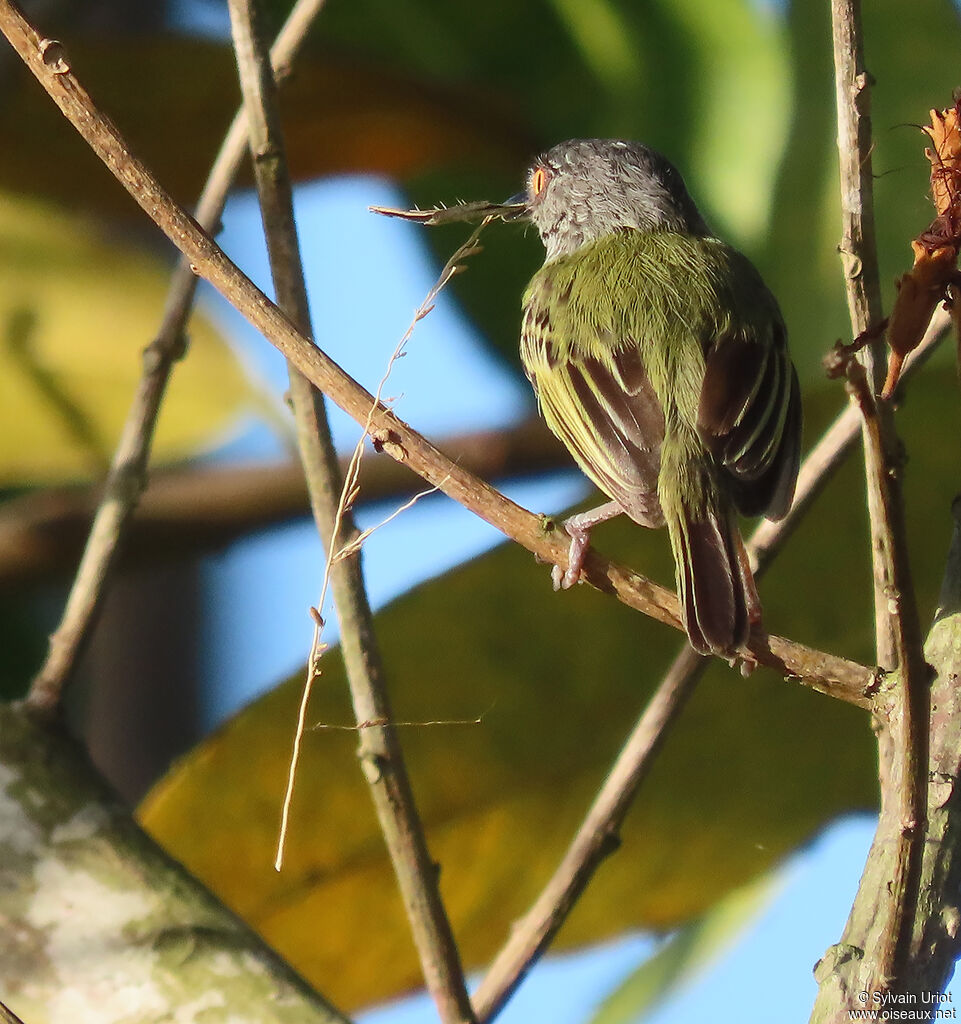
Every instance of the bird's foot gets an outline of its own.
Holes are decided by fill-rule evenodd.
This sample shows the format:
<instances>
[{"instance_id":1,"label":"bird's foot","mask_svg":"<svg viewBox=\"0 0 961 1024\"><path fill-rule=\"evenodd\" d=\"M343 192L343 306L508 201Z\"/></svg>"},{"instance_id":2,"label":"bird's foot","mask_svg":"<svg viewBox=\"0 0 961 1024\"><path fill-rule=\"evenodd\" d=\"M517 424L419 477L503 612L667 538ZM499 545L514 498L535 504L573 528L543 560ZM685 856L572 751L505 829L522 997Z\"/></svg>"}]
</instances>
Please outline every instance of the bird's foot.
<instances>
[{"instance_id":1,"label":"bird's foot","mask_svg":"<svg viewBox=\"0 0 961 1024\"><path fill-rule=\"evenodd\" d=\"M570 589L579 579L583 566L590 539L590 528L585 529L571 528L569 519L564 525L566 530L571 537L571 541L568 554L568 566L565 571L560 565L554 565L552 569L552 579L554 591Z\"/></svg>"},{"instance_id":2,"label":"bird's foot","mask_svg":"<svg viewBox=\"0 0 961 1024\"><path fill-rule=\"evenodd\" d=\"M622 513L623 509L618 503L612 501L596 508L570 517L564 521L563 528L571 538L566 571L559 565L555 565L552 570L552 580L555 591L569 589L578 581L583 568L590 541L591 530L597 525Z\"/></svg>"},{"instance_id":3,"label":"bird's foot","mask_svg":"<svg viewBox=\"0 0 961 1024\"><path fill-rule=\"evenodd\" d=\"M738 668L742 677L747 678L751 676L757 667L758 663L756 659L750 656L746 656L742 654L737 658L733 659L731 663L731 668Z\"/></svg>"},{"instance_id":4,"label":"bird's foot","mask_svg":"<svg viewBox=\"0 0 961 1024\"><path fill-rule=\"evenodd\" d=\"M767 634L762 621L762 608L755 581L751 561L740 532L736 530L735 535L737 556L740 573L745 584L747 623L749 640L752 635L766 642ZM746 678L752 674L758 663L753 656L742 651L739 657L732 662L732 667L739 662L740 674Z\"/></svg>"}]
</instances>

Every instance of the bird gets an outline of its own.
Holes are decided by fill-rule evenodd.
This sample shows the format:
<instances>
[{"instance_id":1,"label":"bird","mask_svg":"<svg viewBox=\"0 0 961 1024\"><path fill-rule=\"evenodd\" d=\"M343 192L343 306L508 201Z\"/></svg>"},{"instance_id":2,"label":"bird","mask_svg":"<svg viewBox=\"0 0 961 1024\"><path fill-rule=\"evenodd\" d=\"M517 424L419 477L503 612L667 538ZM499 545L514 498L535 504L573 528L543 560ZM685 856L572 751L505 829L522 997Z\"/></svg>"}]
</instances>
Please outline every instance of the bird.
<instances>
[{"instance_id":1,"label":"bird","mask_svg":"<svg viewBox=\"0 0 961 1024\"><path fill-rule=\"evenodd\" d=\"M527 189L512 200L523 204L522 217L537 227L546 258L524 292L519 355L546 423L609 502L563 523L571 539L567 571L554 567L555 589L568 588L580 578L592 526L623 512L643 527L667 527L676 567L676 584L687 637L696 652L732 658L761 620L761 607L736 515L783 518L792 503L800 460L802 417L799 385L779 305L749 258L711 233L677 169L665 156L640 143L617 139L573 139L554 146L535 160L527 175Z\"/></svg>"}]
</instances>

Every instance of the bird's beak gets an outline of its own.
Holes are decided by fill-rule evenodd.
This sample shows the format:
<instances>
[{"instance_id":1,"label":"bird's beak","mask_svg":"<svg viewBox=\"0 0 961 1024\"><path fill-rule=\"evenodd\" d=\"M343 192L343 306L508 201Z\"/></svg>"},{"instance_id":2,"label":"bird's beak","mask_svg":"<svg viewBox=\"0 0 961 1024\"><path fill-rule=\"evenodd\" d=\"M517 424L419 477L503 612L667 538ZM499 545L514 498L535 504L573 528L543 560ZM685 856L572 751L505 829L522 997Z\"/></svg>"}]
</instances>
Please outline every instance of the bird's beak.
<instances>
[{"instance_id":1,"label":"bird's beak","mask_svg":"<svg viewBox=\"0 0 961 1024\"><path fill-rule=\"evenodd\" d=\"M507 199L502 205L505 211L502 218L506 221L510 221L528 219L530 215L527 192L525 190L514 195Z\"/></svg>"}]
</instances>

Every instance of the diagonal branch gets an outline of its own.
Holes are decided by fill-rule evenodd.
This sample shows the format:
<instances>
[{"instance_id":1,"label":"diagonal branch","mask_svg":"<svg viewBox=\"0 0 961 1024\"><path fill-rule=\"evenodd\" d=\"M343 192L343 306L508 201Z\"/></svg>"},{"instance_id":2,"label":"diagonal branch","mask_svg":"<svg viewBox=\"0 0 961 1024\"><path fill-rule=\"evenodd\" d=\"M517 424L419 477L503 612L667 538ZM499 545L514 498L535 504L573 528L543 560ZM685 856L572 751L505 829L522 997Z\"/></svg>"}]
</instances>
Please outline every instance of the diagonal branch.
<instances>
[{"instance_id":1,"label":"diagonal branch","mask_svg":"<svg viewBox=\"0 0 961 1024\"><path fill-rule=\"evenodd\" d=\"M55 713L92 630L121 543L146 482L148 464L155 426L174 364L183 356L186 347L185 326L192 306L197 280L187 260L181 260L172 278L160 332L144 352L142 376L113 458L105 486L59 625L51 637L46 660L31 684L27 705L44 714ZM246 123L241 110L235 117L212 169L195 214L197 222L212 232L220 217L229 190L246 151ZM289 65L326 0L298 0L280 33L272 55L279 76L289 74ZM56 63L61 48L50 40L42 58Z\"/></svg>"},{"instance_id":2,"label":"diagonal branch","mask_svg":"<svg viewBox=\"0 0 961 1024\"><path fill-rule=\"evenodd\" d=\"M400 889L427 985L443 1024L458 1024L473 1019L460 957L439 889L437 871L429 852L392 717L384 671L362 575L359 552L335 559L340 543L357 533L349 509L343 508L341 479L322 394L289 362L290 388L300 450L314 515L328 552L329 577L341 626L341 647L357 721L385 723L359 729L359 754ZM306 338L310 336L308 301L293 212L293 196L272 75L260 27L261 14L255 0L229 0L233 37L250 130L250 145L273 278L279 304ZM315 670L310 657L308 686Z\"/></svg>"},{"instance_id":3,"label":"diagonal branch","mask_svg":"<svg viewBox=\"0 0 961 1024\"><path fill-rule=\"evenodd\" d=\"M616 848L618 832L665 739L710 661L685 645L668 670L631 733L558 867L527 913L512 927L510 937L495 957L472 999L479 1019L486 1022L496 1016L557 935L575 903L607 855ZM850 405L835 421L803 462L791 510L779 523L763 520L748 545L757 578L761 577L861 435L858 412ZM916 370L939 343L951 322L943 310L935 319L905 369L905 379Z\"/></svg>"},{"instance_id":4,"label":"diagonal branch","mask_svg":"<svg viewBox=\"0 0 961 1024\"><path fill-rule=\"evenodd\" d=\"M120 564L148 564L193 553L222 549L238 536L303 515L309 504L300 462L283 462L169 467L155 471L130 523ZM90 484L30 491L0 503L0 590L63 576L77 563L90 520L96 511L99 490ZM492 480L509 479L572 466L568 453L537 416L501 430L485 430L442 438L437 444L449 457L478 476ZM807 481L825 481L861 436L858 410L848 405L805 461L798 480L796 502L807 493L811 500L821 489L809 490ZM358 505L387 497L409 497L421 483L414 473L382 452L361 463ZM950 316L939 308L918 348L908 355L902 380L909 378L938 345L950 325ZM798 522L793 515L778 522L763 520L754 532L751 543L757 565L764 565L768 547ZM348 469L349 457L339 457L340 475ZM838 443L824 445L830 437Z\"/></svg>"},{"instance_id":5,"label":"diagonal branch","mask_svg":"<svg viewBox=\"0 0 961 1024\"><path fill-rule=\"evenodd\" d=\"M0 1024L25 1024L22 1020L2 1002L0 1002Z\"/></svg>"},{"instance_id":6,"label":"diagonal branch","mask_svg":"<svg viewBox=\"0 0 961 1024\"><path fill-rule=\"evenodd\" d=\"M75 128L141 206L189 260L195 273L205 278L317 387L360 424L371 422L373 440L444 493L547 562L566 568L569 544L552 522L528 512L453 462L369 394L325 354L313 346L175 202L132 152L118 130L96 107L71 70L62 47L33 30L11 0L0 0L0 29ZM862 707L871 706L876 674L868 668L781 637L756 638L744 651L752 659L820 691ZM592 585L649 616L681 630L677 595L641 576L591 553L585 564L585 577Z\"/></svg>"},{"instance_id":7,"label":"diagonal branch","mask_svg":"<svg viewBox=\"0 0 961 1024\"><path fill-rule=\"evenodd\" d=\"M556 870L525 916L514 923L508 940L498 953L473 996L478 1021L485 1024L497 1015L550 944L602 862L618 845L618 832L667 735L670 725L676 720L710 661L685 644L643 712Z\"/></svg>"},{"instance_id":8,"label":"diagonal branch","mask_svg":"<svg viewBox=\"0 0 961 1024\"><path fill-rule=\"evenodd\" d=\"M189 552L221 549L239 536L303 515L309 508L302 467L297 461L188 465L155 470L132 519L120 562L168 561ZM99 497L99 489L91 485L65 486L28 491L0 503L0 590L65 575L75 565ZM445 453L476 475L497 481L572 467L571 458L538 416L503 429L478 431L441 438L438 443ZM358 505L390 497L409 497L423 483L414 473L385 454L371 453L360 465ZM338 458L341 477L346 472L351 460L346 455Z\"/></svg>"}]
</instances>

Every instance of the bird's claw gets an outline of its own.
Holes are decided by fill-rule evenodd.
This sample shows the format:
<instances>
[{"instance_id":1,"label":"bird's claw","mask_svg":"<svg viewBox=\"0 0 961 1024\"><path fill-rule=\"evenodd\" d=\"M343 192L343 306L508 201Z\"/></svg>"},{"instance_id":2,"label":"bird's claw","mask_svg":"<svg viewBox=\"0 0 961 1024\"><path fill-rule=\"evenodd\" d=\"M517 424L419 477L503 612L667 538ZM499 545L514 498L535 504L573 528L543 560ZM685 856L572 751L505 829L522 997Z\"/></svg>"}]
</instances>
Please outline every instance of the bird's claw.
<instances>
[{"instance_id":1,"label":"bird's claw","mask_svg":"<svg viewBox=\"0 0 961 1024\"><path fill-rule=\"evenodd\" d=\"M560 565L555 565L552 570L552 582L555 591L570 589L578 582L583 568L590 537L590 530L580 528L569 520L563 524L571 539L568 556L568 566L565 571Z\"/></svg>"},{"instance_id":2,"label":"bird's claw","mask_svg":"<svg viewBox=\"0 0 961 1024\"><path fill-rule=\"evenodd\" d=\"M611 501L594 509L572 516L565 520L562 525L570 540L567 570L556 564L552 570L552 580L555 591L571 589L580 579L590 541L591 529L596 525L622 513L623 509L617 502Z\"/></svg>"},{"instance_id":3,"label":"bird's claw","mask_svg":"<svg viewBox=\"0 0 961 1024\"><path fill-rule=\"evenodd\" d=\"M578 580L580 575L580 565L575 569L572 567L565 570L559 565L554 565L551 574L553 589L557 591L570 589Z\"/></svg>"}]
</instances>

